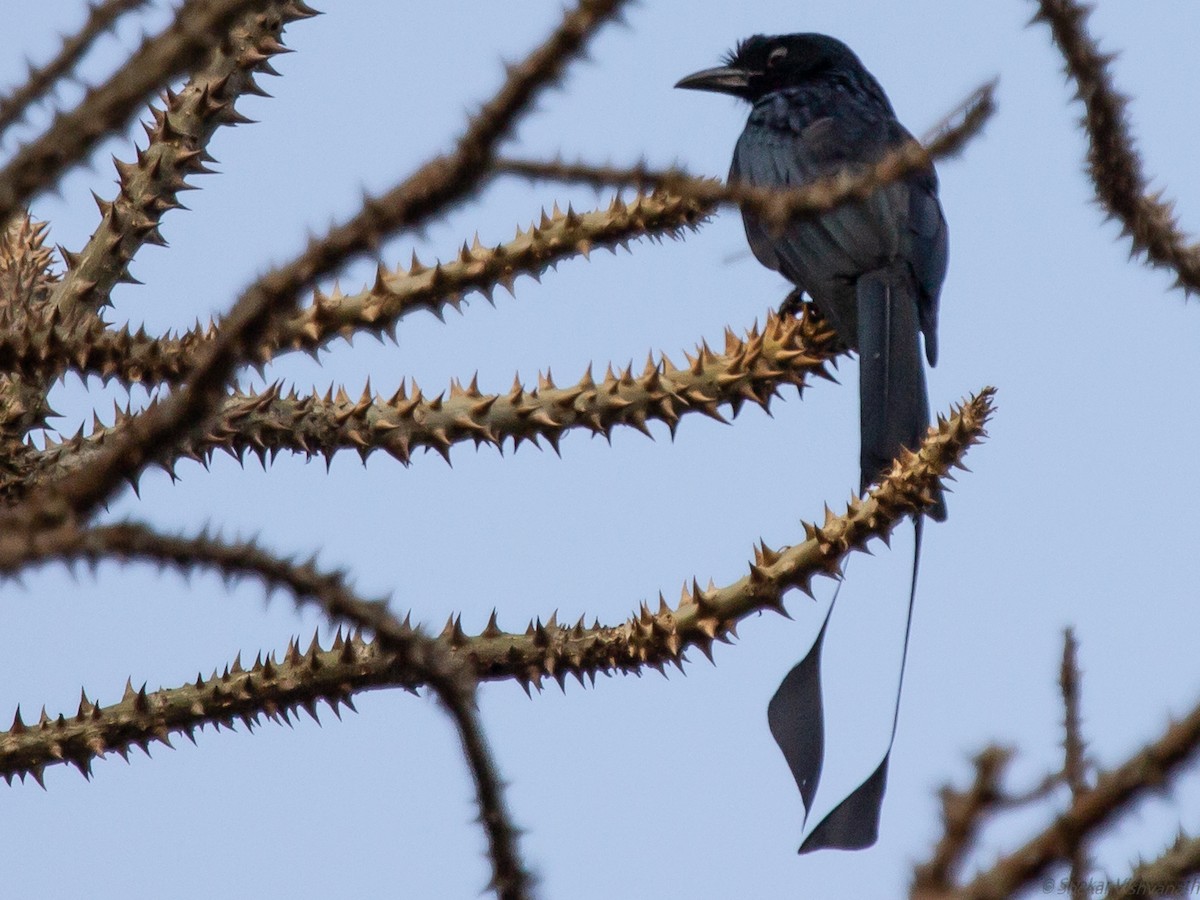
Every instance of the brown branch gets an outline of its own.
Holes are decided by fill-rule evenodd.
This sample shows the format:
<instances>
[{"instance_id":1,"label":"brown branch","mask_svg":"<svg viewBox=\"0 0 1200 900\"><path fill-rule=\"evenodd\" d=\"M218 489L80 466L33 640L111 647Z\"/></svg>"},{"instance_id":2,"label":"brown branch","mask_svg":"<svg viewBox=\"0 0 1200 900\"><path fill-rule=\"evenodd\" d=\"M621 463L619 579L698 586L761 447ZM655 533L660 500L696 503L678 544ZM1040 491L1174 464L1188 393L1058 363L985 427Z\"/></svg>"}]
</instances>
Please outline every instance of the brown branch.
<instances>
[{"instance_id":1,"label":"brown branch","mask_svg":"<svg viewBox=\"0 0 1200 900\"><path fill-rule=\"evenodd\" d=\"M64 314L80 309L94 310L108 303L113 287L120 281L133 281L127 270L132 258L146 244L165 245L158 227L164 212L181 207L176 195L192 188L186 177L207 172L205 162L210 159L205 150L218 128L248 122L235 108L236 101L245 94L266 95L254 80L255 74L275 74L268 60L285 50L280 38L286 25L316 14L302 2L277 0L247 14L234 24L225 40L179 92L165 91L163 109L151 108L154 123L144 126L149 142L145 150L137 150L135 163L115 161L120 189L113 201L98 201L102 221L80 252L62 251L69 265L50 302Z\"/></svg>"},{"instance_id":2,"label":"brown branch","mask_svg":"<svg viewBox=\"0 0 1200 900\"><path fill-rule=\"evenodd\" d=\"M0 135L21 118L29 108L53 88L58 81L68 74L89 50L97 39L110 29L121 15L145 5L149 0L103 0L89 6L87 20L79 31L65 38L58 54L49 63L37 68L31 66L26 82L6 96L0 98Z\"/></svg>"},{"instance_id":3,"label":"brown branch","mask_svg":"<svg viewBox=\"0 0 1200 900\"><path fill-rule=\"evenodd\" d=\"M655 170L642 165L620 168L556 161L500 159L495 166L499 172L532 178L581 183L595 187L630 186L643 190L662 190L708 204L736 205L756 212L769 227L780 229L794 218L819 215L843 203L868 197L879 188L915 171L924 169L937 159L956 154L979 132L995 110L994 94L996 83L991 82L980 87L942 124L935 129L926 146L910 141L891 150L876 162L858 169L849 169L795 188L771 189L740 183L722 185L709 179L698 178L679 169Z\"/></svg>"},{"instance_id":4,"label":"brown branch","mask_svg":"<svg viewBox=\"0 0 1200 900\"><path fill-rule=\"evenodd\" d=\"M740 339L727 329L723 354L716 354L703 342L680 369L666 356L648 359L643 373L634 377L631 366L618 374L610 368L598 383L589 371L574 386L558 387L550 375L539 376L537 387L527 389L517 381L507 394L482 394L473 380L465 389L456 379L447 393L428 398L414 382L410 391L404 384L390 399L371 394L369 386L356 401L340 389L323 397L284 395L277 384L260 394L235 394L225 400L217 417L204 432L190 434L171 456L157 461L171 471L179 458L206 460L218 449L242 459L248 451L264 462L282 450L332 458L339 450L351 450L365 457L380 449L407 465L417 449L438 451L449 462L451 446L464 443L501 447L508 439L514 448L543 439L557 451L563 434L573 429L608 437L616 427L632 427L650 436L647 422L660 420L673 432L684 415L699 413L725 422L719 408L727 404L735 416L747 400L766 409L783 386L792 385L802 392L810 377L830 378L825 364L844 350L827 324L807 308L799 319L769 314L762 332L756 327ZM96 426L86 439L80 435L61 443L49 443L38 457L39 472L22 475L25 482L49 479L90 465L90 461L136 418L118 410L111 428Z\"/></svg>"},{"instance_id":5,"label":"brown branch","mask_svg":"<svg viewBox=\"0 0 1200 900\"><path fill-rule=\"evenodd\" d=\"M15 216L6 227L0 227L0 333L22 333L37 316L35 311L43 308L58 279L53 270L53 252L45 244L47 224L35 222L27 213ZM24 440L29 431L44 426L47 416L53 413L47 403L42 383L38 378L28 379L20 372L0 367L0 471L5 472L0 478L10 478L25 467L33 450Z\"/></svg>"},{"instance_id":6,"label":"brown branch","mask_svg":"<svg viewBox=\"0 0 1200 900\"><path fill-rule=\"evenodd\" d=\"M515 835L500 803L499 787L469 705L468 671L481 678L515 678L527 687L546 676L632 670L682 661L685 648L696 645L709 655L713 641L736 633L736 620L763 609L782 610L783 593L792 588L807 590L813 576L838 572L841 558L873 537L886 536L902 517L931 506L934 486L981 436L992 405L988 388L931 431L918 453L906 453L865 499L853 499L844 517L828 512L823 526L805 525L807 540L777 552L760 546L747 576L724 588L686 589L677 609L661 604L657 615L645 608L621 627L562 629L554 616L521 634L503 634L493 616L482 635L467 637L454 617L436 643L394 619L384 604L359 599L348 590L341 575L319 572L311 562L299 564L267 554L251 543L227 543L207 537L171 538L132 524L81 530L68 526L22 535L0 532L0 569L9 573L39 561L108 558L150 560L188 570L208 565L227 575L252 575L271 585L286 587L298 600L317 603L328 614L375 630L381 648L370 648L357 639L341 642L323 656L316 644L302 657L293 644L284 660L289 672L269 657L245 672L238 661L222 676L150 695L128 688L120 704L105 709L84 697L74 718L43 719L31 729L17 713L12 728L0 736L0 774L9 779L31 773L40 783L45 766L70 761L87 774L94 756L168 739L171 732L188 734L205 724L231 725L236 716L252 726L263 713L273 718L299 706L315 714L315 702L346 703L353 692L391 684L414 688L426 679L454 715L476 782L484 823L488 829L497 891L504 897L525 897L529 884L514 847Z\"/></svg>"},{"instance_id":7,"label":"brown branch","mask_svg":"<svg viewBox=\"0 0 1200 900\"><path fill-rule=\"evenodd\" d=\"M498 896L509 898L527 897L529 880L516 849L516 832L504 808L502 790L474 708L474 678L466 662L453 656L450 648L397 620L384 602L361 599L349 587L342 572L322 572L312 559L302 564L275 556L250 543L230 544L205 534L192 538L169 537L135 522L82 530L69 527L39 532L32 542L33 556L22 550L20 543L0 541L0 571L11 573L35 559L148 560L189 572L200 566L216 568L225 576L255 577L269 587L289 591L298 605L317 605L330 619L373 631L386 652L387 679L412 689L424 683L434 690L455 723L475 782L482 822L488 835ZM92 757L113 750L121 751L155 738L165 741L167 733L210 724L230 724L234 714L250 725L260 713L270 716L301 705L315 717L315 702L323 699L336 711L338 702L347 702L352 689L342 680L331 683L327 677L312 677L324 668L316 640L302 661L294 644L284 662L300 671L293 677L272 670L272 660L258 661L240 685L229 688L230 673L180 689L193 697L192 718L177 722L166 710L177 709L176 698L158 703L164 692L156 693L152 704L144 689L135 696L130 685L118 709L102 710L84 696L77 719L80 729L50 728L42 750L55 760L72 762L88 775ZM41 771L53 760L32 755L27 742L13 745L14 756L0 770L7 778L30 771L41 782ZM333 649L341 651L338 668L361 673L365 644L353 639ZM22 735L19 712L8 738ZM296 690L295 680L307 682L304 688ZM236 661L232 674L243 674ZM0 738L0 758L6 753ZM107 727L96 725L108 717Z\"/></svg>"},{"instance_id":8,"label":"brown branch","mask_svg":"<svg viewBox=\"0 0 1200 900\"><path fill-rule=\"evenodd\" d=\"M678 237L684 230L699 227L709 210L697 202L661 194L646 194L626 202L616 197L608 208L581 213L570 210L542 216L541 223L519 231L513 240L491 247L464 244L457 258L427 266L415 259L408 269L380 270L374 283L353 294L315 292L313 303L284 318L253 354L257 363L274 358L282 350L314 351L339 338L365 333L381 336L390 332L403 317L424 309L441 318L448 306L460 309L465 295L477 290L490 300L497 286L512 291L515 280L522 275L536 278L563 260L585 255L598 248L614 249L640 237ZM61 312L26 311L20 323L0 328L0 369L48 381L69 370L129 382L178 384L183 380L201 350L215 339L219 326L213 323L176 336L151 337L142 330L110 329L95 316L65 324Z\"/></svg>"},{"instance_id":9,"label":"brown branch","mask_svg":"<svg viewBox=\"0 0 1200 900\"><path fill-rule=\"evenodd\" d=\"M580 53L587 42L603 24L619 15L628 0L579 0L564 16L556 30L522 62L508 68L508 77L495 96L474 115L452 151L428 161L404 181L379 197L366 199L360 212L349 222L332 230L323 240L322 252L343 265L354 256L378 247L384 236L420 225L432 217L442 214L476 191L491 174L495 150L540 93L558 81L568 62Z\"/></svg>"},{"instance_id":10,"label":"brown branch","mask_svg":"<svg viewBox=\"0 0 1200 900\"><path fill-rule=\"evenodd\" d=\"M206 50L223 40L233 22L250 10L265 7L270 0L185 0L171 25L159 35L146 39L138 50L104 84L89 91L82 102L70 113L60 113L40 137L22 147L0 173L0 222L4 222L36 194L53 184L64 171L82 160L106 136L121 129L153 90L198 63Z\"/></svg>"},{"instance_id":11,"label":"brown branch","mask_svg":"<svg viewBox=\"0 0 1200 900\"><path fill-rule=\"evenodd\" d=\"M1108 900L1128 900L1145 897L1181 897L1195 894L1200 885L1197 875L1200 871L1200 840L1181 833L1173 844L1154 860L1142 863L1135 867L1129 877L1121 879L1112 885L1105 895Z\"/></svg>"},{"instance_id":12,"label":"brown branch","mask_svg":"<svg viewBox=\"0 0 1200 900\"><path fill-rule=\"evenodd\" d=\"M14 216L5 227L0 227L0 331L19 329L30 318L30 311L44 306L47 297L57 281L52 264L53 253L45 244L47 223L37 223L26 213ZM29 432L46 426L47 418L55 413L47 402L45 383L37 379L30 380L18 373L0 369L0 485L9 482L23 483L29 471L36 471L39 452L27 439Z\"/></svg>"},{"instance_id":13,"label":"brown branch","mask_svg":"<svg viewBox=\"0 0 1200 900\"><path fill-rule=\"evenodd\" d=\"M1093 835L1117 818L1134 802L1158 790L1193 758L1200 744L1200 705L1183 719L1171 725L1162 736L1132 756L1119 766L1099 774L1094 786L1073 799L1069 808L1040 833L1016 850L1006 855L962 889L961 897L976 900L1009 898L1034 881L1045 876L1051 867L1068 859L1071 849L1083 835Z\"/></svg>"},{"instance_id":14,"label":"brown branch","mask_svg":"<svg viewBox=\"0 0 1200 900\"><path fill-rule=\"evenodd\" d=\"M452 616L437 640L467 663L477 679L489 680L516 679L527 686L549 676L562 680L567 674L594 677L597 672L625 672L682 662L684 650L694 645L709 655L714 639L726 640L740 619L766 609L781 610L783 594L792 589L806 590L814 576L836 574L845 555L876 537L885 537L902 518L929 506L935 483L960 463L968 447L982 438L992 407L992 391L987 388L931 430L918 454L907 453L865 498L852 500L843 516L828 511L823 525L804 524L805 541L776 551L760 545L745 577L724 587L685 587L680 603L672 609L663 602L656 614L644 606L627 621L614 627L559 627L556 615L521 632L502 632L493 615L479 636L465 635L459 618ZM358 624L399 642L412 630L406 622L396 625L383 603L358 600L345 584L342 574L320 572L313 563L279 559L250 542L227 542L206 536L168 537L135 525L112 525L83 530L64 528L44 531L28 543L0 538L0 572L12 573L36 562L107 559L148 561L188 570L202 565L232 577L253 577L321 607L328 615ZM387 685L396 672L395 660L384 660L352 682L357 690ZM408 670L390 684L414 688L418 683ZM0 772L9 771L4 755L0 750ZM52 764L52 754L40 763Z\"/></svg>"},{"instance_id":15,"label":"brown branch","mask_svg":"<svg viewBox=\"0 0 1200 900\"><path fill-rule=\"evenodd\" d=\"M1043 777L1040 781L1024 791L1016 792L1006 792L996 801L999 809L1014 809L1026 806L1048 799L1063 783L1063 774L1060 770Z\"/></svg>"},{"instance_id":16,"label":"brown branch","mask_svg":"<svg viewBox=\"0 0 1200 900\"><path fill-rule=\"evenodd\" d=\"M915 866L911 897L915 900L931 900L953 896L955 879L968 854L972 849L987 815L998 807L1003 795L1001 785L1005 771L1012 757L1011 749L994 746L982 750L974 759L975 777L967 791L956 791L948 785L941 789L942 815L942 835L927 862Z\"/></svg>"},{"instance_id":17,"label":"brown branch","mask_svg":"<svg viewBox=\"0 0 1200 900\"><path fill-rule=\"evenodd\" d=\"M1114 89L1109 67L1111 56L1101 53L1085 26L1090 9L1072 0L1036 0L1039 9L1033 20L1048 23L1053 39L1063 55L1067 72L1076 84L1076 97L1084 103L1085 113L1082 123L1089 139L1088 167L1097 198L1107 212L1121 222L1135 253L1144 253L1151 265L1171 269L1177 276L1176 285L1187 292L1200 291L1200 245L1191 243L1179 228L1172 204L1162 201L1161 192L1152 194L1129 126L1126 109L1129 99Z\"/></svg>"},{"instance_id":18,"label":"brown branch","mask_svg":"<svg viewBox=\"0 0 1200 900\"><path fill-rule=\"evenodd\" d=\"M518 834L505 807L501 779L496 769L475 708L475 693L471 692L439 692L439 697L457 726L463 751L474 780L481 821L489 842L489 855L493 871L488 888L493 890L501 900L525 900L532 896L533 877L526 869L517 849Z\"/></svg>"},{"instance_id":19,"label":"brown branch","mask_svg":"<svg viewBox=\"0 0 1200 900\"><path fill-rule=\"evenodd\" d=\"M258 361L266 362L282 349L313 352L340 336L348 338L357 333L386 334L405 316L424 309L442 319L448 306L460 310L464 296L474 291L491 301L499 286L512 293L516 279L522 275L536 279L560 262L580 256L587 257L597 248L615 250L638 238L679 238L686 230L698 228L712 211L708 205L689 199L658 192L639 195L627 201L615 196L607 208L577 213L570 206L565 214L557 208L524 231L519 228L513 240L491 247L480 244L477 234L472 244L464 242L456 258L426 266L414 256L410 265L390 271L381 266L373 285L353 294L316 292L311 304L286 321L258 351Z\"/></svg>"},{"instance_id":20,"label":"brown branch","mask_svg":"<svg viewBox=\"0 0 1200 900\"><path fill-rule=\"evenodd\" d=\"M182 734L194 741L194 732L208 725L231 728L239 718L249 729L259 724L259 716L285 721L296 709L304 709L316 720L316 703L325 701L336 712L340 703L353 708L350 693L379 685L416 687L412 672L392 666L395 656L356 637L344 640L340 631L331 649L322 652L315 636L306 654L292 641L282 659L269 655L246 670L239 657L221 674L215 672L208 680L198 676L194 684L151 692L127 685L122 701L104 708L84 695L76 715L41 716L37 723L26 724L18 707L10 730L0 735L0 773L10 784L13 778L30 775L42 784L46 766L70 763L89 776L93 759L114 751L125 759L133 746L146 750L152 741L170 745L170 734Z\"/></svg>"},{"instance_id":21,"label":"brown branch","mask_svg":"<svg viewBox=\"0 0 1200 900\"><path fill-rule=\"evenodd\" d=\"M373 628L388 653L379 655L353 640L336 647L337 664L332 666L315 645L304 658L291 646L285 662L294 668L305 666L312 674L285 678L270 657L245 673L237 661L222 677L151 695L129 689L119 705L105 709L83 697L78 715L27 727L18 713L8 734L0 734L0 773L8 779L30 773L41 782L45 766L70 761L87 774L94 756L168 739L171 731L188 734L204 724L231 724L235 716L252 725L261 713L272 717L300 705L313 713L316 701L347 702L351 692L392 683L414 688L426 676L454 715L472 770L490 843L497 889L503 897L524 897L529 884L513 845L514 833L500 805L500 791L458 675L467 667L483 678L515 677L527 687L547 676L577 675L680 663L684 648L695 645L710 654L713 639L727 640L738 619L762 609L782 609L782 594L789 588L806 589L814 574L838 572L840 558L875 536L887 535L898 520L931 504L934 485L981 435L992 404L988 389L932 431L918 454L908 453L864 500L853 500L845 517L829 513L823 526L806 525L807 541L776 553L761 546L747 576L724 588L685 590L679 607L652 613L647 609L618 629L559 629L554 617L521 635L500 633L494 615L482 635L469 639L454 618L436 645L392 617L383 604L359 600L348 591L339 575L320 574L311 563L300 565L265 554L252 544L228 544L207 538L169 538L136 526L111 526L83 531L66 527L0 539L0 565L6 572L46 559L143 558L188 569L207 564L227 574L251 574L322 606L328 613ZM449 673L432 665L449 653L458 661Z\"/></svg>"},{"instance_id":22,"label":"brown branch","mask_svg":"<svg viewBox=\"0 0 1200 900\"><path fill-rule=\"evenodd\" d=\"M618 12L624 0L581 0L544 44L512 70L498 94L473 119L451 155L436 158L379 201L368 201L354 219L333 229L293 261L256 281L240 298L210 346L205 349L184 388L127 423L120 437L94 457L88 467L68 474L60 484L50 485L17 509L0 516L0 528L9 534L85 516L126 480L133 481L151 458L166 455L189 430L202 426L221 399L222 388L236 367L249 361L274 324L295 310L299 293L355 255L377 246L386 232L398 227L415 225L441 211L479 186L494 146L514 124L538 91L557 79L570 55L577 53L596 28ZM3 202L3 176L0 172L0 210Z\"/></svg>"},{"instance_id":23,"label":"brown branch","mask_svg":"<svg viewBox=\"0 0 1200 900\"><path fill-rule=\"evenodd\" d=\"M150 460L172 448L190 429L201 427L223 399L225 386L238 365L243 364L274 319L293 310L300 290L314 279L328 261L317 244L294 262L261 278L242 295L226 319L222 331L202 353L185 386L165 400L128 421L116 439L92 457L88 466L65 474L61 479L42 486L18 507L0 513L0 531L8 541L34 541L38 529L72 524L85 518L125 480L133 481Z\"/></svg>"},{"instance_id":24,"label":"brown branch","mask_svg":"<svg viewBox=\"0 0 1200 900\"><path fill-rule=\"evenodd\" d=\"M1077 661L1078 643L1071 628L1067 628L1064 633L1064 648L1060 674L1060 685L1064 708L1064 779L1074 796L1078 796L1087 790L1085 747L1082 731L1080 707L1080 674Z\"/></svg>"},{"instance_id":25,"label":"brown branch","mask_svg":"<svg viewBox=\"0 0 1200 900\"><path fill-rule=\"evenodd\" d=\"M68 525L31 532L0 531L0 570L14 572L34 562L58 559L139 558L182 567L212 566L226 574L249 575L286 587L300 599L319 604L328 613L372 628L388 652L382 656L359 652L359 644L344 642L337 658L358 668L339 667L332 674L315 646L304 660L289 652L316 674L317 688L306 677L281 679L270 658L244 673L237 664L222 677L153 695L129 690L119 705L105 709L85 697L74 720L46 718L32 729L17 716L9 733L0 734L0 773L9 778L31 772L40 781L45 766L70 761L86 773L94 756L168 738L171 731L187 733L206 723L231 724L236 715L250 724L258 716L324 701L345 701L352 692L393 683L415 688L423 674L448 704L464 703L464 672L486 679L515 678L527 688L548 676L582 675L681 664L685 648L696 645L709 655L714 640L729 640L738 620L763 609L783 610L783 594L790 589L806 590L815 574L837 574L842 558L874 537L885 537L902 518L931 507L936 484L958 465L968 447L981 439L992 408L992 390L987 388L930 431L918 453L906 452L865 499L853 499L843 517L828 511L822 526L805 524L806 541L775 552L761 545L746 577L722 588L686 588L675 610L661 601L657 615L643 605L639 614L617 628L560 629L554 616L521 634L503 634L493 618L478 637L468 637L453 616L436 645L393 618L384 605L352 596L338 575L319 573L311 563L299 565L264 553L252 544L230 544L206 538L170 538L130 525L80 530ZM493 802L499 791L481 760L462 707L455 716L476 780L499 888L520 897L526 886L519 863L506 869L504 845L513 832Z\"/></svg>"},{"instance_id":26,"label":"brown branch","mask_svg":"<svg viewBox=\"0 0 1200 900\"><path fill-rule=\"evenodd\" d=\"M1077 657L1078 645L1072 629L1068 627L1064 633L1064 647L1060 675L1060 685L1064 710L1064 757L1063 778L1071 792L1072 799L1077 800L1087 789L1085 747L1082 731L1080 704L1080 674ZM1068 852L1070 864L1068 882L1073 900L1086 900L1091 894L1087 880L1090 868L1087 852L1087 834L1079 834Z\"/></svg>"},{"instance_id":27,"label":"brown branch","mask_svg":"<svg viewBox=\"0 0 1200 900\"><path fill-rule=\"evenodd\" d=\"M224 329L210 346L206 347L187 383L167 399L130 420L112 442L94 455L86 468L77 469L39 488L23 503L0 514L0 529L6 540L32 540L37 529L84 520L125 481L134 481L147 463L177 444L190 430L202 426L224 398L226 382L260 340L274 317L290 312L314 262L306 255L287 267L267 275L245 292L228 315Z\"/></svg>"}]
</instances>

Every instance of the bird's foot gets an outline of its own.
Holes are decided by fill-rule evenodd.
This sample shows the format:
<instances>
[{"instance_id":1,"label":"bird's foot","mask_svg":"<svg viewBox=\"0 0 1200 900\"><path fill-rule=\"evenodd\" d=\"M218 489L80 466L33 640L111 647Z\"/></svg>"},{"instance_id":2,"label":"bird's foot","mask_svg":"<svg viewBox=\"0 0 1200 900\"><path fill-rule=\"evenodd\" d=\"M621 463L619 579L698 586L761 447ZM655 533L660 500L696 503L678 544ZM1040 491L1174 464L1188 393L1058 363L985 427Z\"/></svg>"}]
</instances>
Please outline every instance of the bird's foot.
<instances>
[{"instance_id":1,"label":"bird's foot","mask_svg":"<svg viewBox=\"0 0 1200 900\"><path fill-rule=\"evenodd\" d=\"M803 298L803 293L798 287L790 292L780 305L778 313L782 317L800 317L803 313L805 305Z\"/></svg>"}]
</instances>

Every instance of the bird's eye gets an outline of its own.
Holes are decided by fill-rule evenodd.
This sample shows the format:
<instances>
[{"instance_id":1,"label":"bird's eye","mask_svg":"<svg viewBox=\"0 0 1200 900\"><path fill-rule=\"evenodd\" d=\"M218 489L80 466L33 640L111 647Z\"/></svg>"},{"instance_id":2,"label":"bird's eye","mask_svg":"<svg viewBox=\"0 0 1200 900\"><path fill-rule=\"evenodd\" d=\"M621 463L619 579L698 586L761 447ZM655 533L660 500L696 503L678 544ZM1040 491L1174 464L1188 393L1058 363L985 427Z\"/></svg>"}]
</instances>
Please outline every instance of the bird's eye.
<instances>
[{"instance_id":1,"label":"bird's eye","mask_svg":"<svg viewBox=\"0 0 1200 900\"><path fill-rule=\"evenodd\" d=\"M788 52L786 47L778 47L771 51L767 58L766 65L768 69L776 67L786 59Z\"/></svg>"}]
</instances>

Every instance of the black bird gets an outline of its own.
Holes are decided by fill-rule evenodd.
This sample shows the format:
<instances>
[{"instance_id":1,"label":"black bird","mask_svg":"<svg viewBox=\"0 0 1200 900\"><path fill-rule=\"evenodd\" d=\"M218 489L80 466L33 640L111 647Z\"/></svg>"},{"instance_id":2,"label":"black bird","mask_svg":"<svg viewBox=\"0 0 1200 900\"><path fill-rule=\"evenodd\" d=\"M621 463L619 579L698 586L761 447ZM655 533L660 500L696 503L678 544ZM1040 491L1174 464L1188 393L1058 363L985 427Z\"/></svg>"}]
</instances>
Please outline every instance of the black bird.
<instances>
[{"instance_id":1,"label":"black bird","mask_svg":"<svg viewBox=\"0 0 1200 900\"><path fill-rule=\"evenodd\" d=\"M748 208L742 214L750 247L761 264L781 273L812 300L845 344L860 355L861 488L888 469L902 446L917 449L930 420L918 335L923 332L928 363L936 366L938 297L947 266L947 228L937 196L937 178L931 166L878 190L867 200L845 204L819 217L795 220L775 234ZM728 93L752 103L752 112L735 149L729 180L763 187L793 187L877 160L913 137L898 121L884 90L845 43L821 34L796 34L775 37L755 36L741 42L722 67L701 71L679 81L677 87ZM930 517L944 520L945 506L940 495Z\"/></svg>"},{"instance_id":2,"label":"black bird","mask_svg":"<svg viewBox=\"0 0 1200 900\"><path fill-rule=\"evenodd\" d=\"M746 235L755 258L796 285L789 302L806 293L848 347L858 352L860 361L860 469L862 490L889 468L902 447L917 449L929 424L929 409L918 333L924 334L924 353L931 366L936 364L938 299L947 264L947 228L937 194L937 177L931 166L881 188L864 200L844 204L819 216L793 220L774 231L750 209L742 209ZM740 43L723 65L682 78L677 87L731 94L753 104L749 119L737 143L728 180L762 187L795 187L838 172L870 164L913 138L899 122L882 87L845 44L829 36L808 33L779 36L754 36ZM807 811L815 794L824 754L819 662L824 626L809 653L781 685L769 708L770 727L791 767ZM888 759L886 754L877 772L812 830L800 852L826 847L858 848L875 842ZM939 521L947 515L940 489L927 515ZM921 518L916 519L918 556Z\"/></svg>"}]
</instances>

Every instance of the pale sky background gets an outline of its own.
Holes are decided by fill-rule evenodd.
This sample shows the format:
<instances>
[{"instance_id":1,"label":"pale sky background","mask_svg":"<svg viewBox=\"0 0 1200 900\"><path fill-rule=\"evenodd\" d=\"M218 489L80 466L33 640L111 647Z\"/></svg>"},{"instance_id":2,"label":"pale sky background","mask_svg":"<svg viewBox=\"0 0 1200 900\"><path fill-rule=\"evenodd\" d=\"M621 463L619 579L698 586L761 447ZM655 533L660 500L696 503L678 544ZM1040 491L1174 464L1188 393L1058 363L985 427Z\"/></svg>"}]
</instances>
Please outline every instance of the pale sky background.
<instances>
[{"instance_id":1,"label":"pale sky background","mask_svg":"<svg viewBox=\"0 0 1200 900\"><path fill-rule=\"evenodd\" d=\"M797 857L801 809L794 783L765 726L768 697L811 642L833 585L788 599L794 622L770 615L743 622L737 645L717 648L715 668L694 651L687 675L620 677L527 697L512 681L483 687L480 705L527 858L548 897L896 897L938 833L938 787L967 780L970 755L995 739L1019 748L1012 787L1027 788L1060 763L1058 670L1064 625L1079 631L1086 733L1094 759L1115 765L1195 702L1200 691L1197 525L1200 307L1169 289L1170 277L1127 261L1128 246L1095 206L1081 168L1086 146L1046 27L1027 28L1029 0L799 3L776 0L642 0L520 127L509 152L625 163L639 158L722 177L747 110L733 99L671 90L752 32L826 31L848 42L884 85L905 124L920 135L979 83L999 74L999 114L962 157L940 165L952 260L942 299L941 362L929 380L936 411L989 383L1000 389L989 442L972 450L943 524L928 528L900 726L877 847ZM266 473L219 456L210 472L184 462L177 485L156 471L109 511L192 532L205 523L352 571L362 594L392 593L394 608L438 629L452 611L477 633L494 605L509 629L536 615L614 623L661 590L674 600L682 580L740 578L755 540L782 545L857 485L857 366L842 363L842 385L816 384L801 404L790 391L769 417L749 407L732 427L689 416L673 444L658 424L653 442L628 429L606 443L572 432L554 453L453 450L453 470L433 453L406 469L380 453L364 468L352 452L325 463L282 456ZM66 766L4 791L0 853L6 897L117 898L372 896L476 898L488 877L469 779L451 725L431 699L393 691L358 696L359 715L215 735L97 763L91 784ZM356 208L363 191L382 192L451 140L502 79L501 59L520 58L559 19L559 1L413 3L326 3L327 16L290 26L271 100L248 98L238 108L261 124L220 132L211 148L221 165L162 227L171 249L145 248L132 269L145 286L120 288L111 317L162 332L226 310L242 286ZM312 359L288 357L267 374L306 387L391 390L406 375L429 389L478 371L481 388L500 390L549 366L561 381L660 349L677 359L698 340L745 328L783 297L787 286L748 254L737 214L724 212L687 241L569 262L489 306L478 297L444 325L422 313L402 323L398 347L365 338ZM75 711L81 684L104 704L117 701L126 680L170 687L326 626L256 588L106 564L95 577L51 567L0 587L0 714ZM1198 5L1184 0L1102 0L1091 24L1111 51L1149 170L1179 203L1185 225L1200 231ZM834 700L863 699L861 719L835 722L825 788L849 787L874 765L887 724L910 561L907 527L888 550L853 560L829 640L827 677ZM507 180L415 238L389 242L384 261L452 255L464 239L505 240L555 200L588 209L610 195ZM1191 777L1170 797L1142 804L1094 849L1112 873L1200 825L1200 784ZM109 142L33 210L52 223L51 240L77 250L98 221L88 190L113 196L111 154L132 158L127 138ZM7 37L0 86L20 79L24 55L43 62L84 17L83 3L0 0ZM120 392L72 379L52 398L68 434ZM1050 814L1008 814L986 833L979 864L1026 839ZM100 45L84 70L98 80L139 37L131 26ZM373 264L343 274L347 290L372 279ZM137 27L161 27L164 8Z\"/></svg>"}]
</instances>

